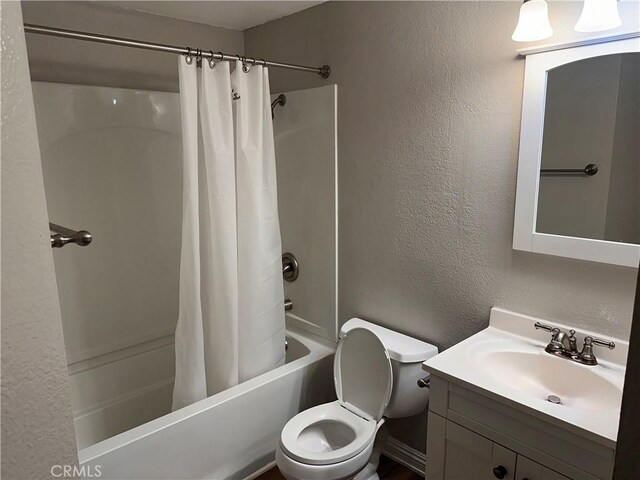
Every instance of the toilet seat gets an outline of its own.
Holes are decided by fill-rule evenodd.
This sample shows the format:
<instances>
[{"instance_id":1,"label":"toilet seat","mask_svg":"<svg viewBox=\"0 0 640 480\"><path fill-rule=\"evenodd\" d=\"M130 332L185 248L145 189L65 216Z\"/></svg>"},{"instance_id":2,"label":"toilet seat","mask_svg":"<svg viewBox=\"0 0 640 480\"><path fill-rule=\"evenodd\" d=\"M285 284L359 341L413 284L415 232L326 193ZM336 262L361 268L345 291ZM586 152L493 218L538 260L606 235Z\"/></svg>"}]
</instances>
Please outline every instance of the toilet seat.
<instances>
[{"instance_id":1,"label":"toilet seat","mask_svg":"<svg viewBox=\"0 0 640 480\"><path fill-rule=\"evenodd\" d=\"M338 400L309 409L298 414L285 425L280 437L280 444L283 454L301 463L309 465L328 465L343 462L356 456L373 444L378 426L390 399L393 382L393 372L389 354L379 337L370 330L363 328L355 328L341 337L334 359L334 379Z\"/></svg>"},{"instance_id":2,"label":"toilet seat","mask_svg":"<svg viewBox=\"0 0 640 480\"><path fill-rule=\"evenodd\" d=\"M377 422L372 419L366 419L348 410L338 400L303 411L290 420L282 430L280 444L284 453L288 456L301 463L313 465L324 465L342 462L357 455L373 442L377 428Z\"/></svg>"}]
</instances>

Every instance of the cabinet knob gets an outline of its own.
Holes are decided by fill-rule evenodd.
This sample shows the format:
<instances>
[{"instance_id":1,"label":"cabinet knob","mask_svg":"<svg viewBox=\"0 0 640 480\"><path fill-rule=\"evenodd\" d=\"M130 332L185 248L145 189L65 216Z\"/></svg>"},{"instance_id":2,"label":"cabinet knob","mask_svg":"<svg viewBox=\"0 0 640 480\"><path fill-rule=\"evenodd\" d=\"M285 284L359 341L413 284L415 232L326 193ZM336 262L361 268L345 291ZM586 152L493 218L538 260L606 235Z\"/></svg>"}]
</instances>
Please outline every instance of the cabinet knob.
<instances>
[{"instance_id":1,"label":"cabinet knob","mask_svg":"<svg viewBox=\"0 0 640 480\"><path fill-rule=\"evenodd\" d=\"M499 465L499 466L493 468L493 472L494 476L498 479L504 479L507 474L507 470L503 465Z\"/></svg>"}]
</instances>

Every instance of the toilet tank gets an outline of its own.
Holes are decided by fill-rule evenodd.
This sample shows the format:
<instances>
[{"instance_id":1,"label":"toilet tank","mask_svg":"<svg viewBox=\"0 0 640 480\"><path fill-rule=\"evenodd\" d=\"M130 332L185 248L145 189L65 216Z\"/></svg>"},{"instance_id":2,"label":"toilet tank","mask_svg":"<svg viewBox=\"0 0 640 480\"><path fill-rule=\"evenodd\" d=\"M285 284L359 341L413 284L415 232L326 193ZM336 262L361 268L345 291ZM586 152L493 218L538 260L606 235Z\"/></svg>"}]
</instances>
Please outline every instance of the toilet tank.
<instances>
[{"instance_id":1,"label":"toilet tank","mask_svg":"<svg viewBox=\"0 0 640 480\"><path fill-rule=\"evenodd\" d=\"M421 378L428 377L428 373L422 370L422 362L438 354L438 349L433 345L358 318L352 318L345 323L340 330L340 339L350 330L354 328L365 328L375 333L384 345L390 356L393 373L393 387L391 397L384 414L387 418L395 418L412 416L420 413L426 408L429 396L429 388L418 388L417 381Z\"/></svg>"}]
</instances>

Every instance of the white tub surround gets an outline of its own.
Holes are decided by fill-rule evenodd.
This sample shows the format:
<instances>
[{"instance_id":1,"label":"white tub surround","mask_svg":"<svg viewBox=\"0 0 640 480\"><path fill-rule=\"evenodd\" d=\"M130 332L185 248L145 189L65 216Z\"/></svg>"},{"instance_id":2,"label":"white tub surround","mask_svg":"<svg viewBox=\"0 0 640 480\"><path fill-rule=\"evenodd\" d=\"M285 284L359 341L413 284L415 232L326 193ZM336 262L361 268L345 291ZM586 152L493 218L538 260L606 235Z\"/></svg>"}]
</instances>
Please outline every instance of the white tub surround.
<instances>
[{"instance_id":1,"label":"white tub surround","mask_svg":"<svg viewBox=\"0 0 640 480\"><path fill-rule=\"evenodd\" d=\"M81 449L170 412L174 373L174 335L177 316L181 215L181 161L180 107L178 95L174 93L40 82L32 82L49 220L62 225L90 231L95 239L87 248L70 247L52 250L61 310L77 445Z\"/></svg>"},{"instance_id":2,"label":"white tub surround","mask_svg":"<svg viewBox=\"0 0 640 480\"><path fill-rule=\"evenodd\" d=\"M294 282L284 282L285 297L293 300L293 310L287 313L287 319L302 328L330 340L337 341L337 261L338 257L337 168L337 85L328 85L323 87L284 92L286 104L275 106L273 124L275 139L278 191L278 209L280 217L283 251L293 253L300 264L300 274ZM272 94L271 100L278 98L278 94Z\"/></svg>"},{"instance_id":3,"label":"white tub surround","mask_svg":"<svg viewBox=\"0 0 640 480\"><path fill-rule=\"evenodd\" d=\"M180 100L176 93L93 86L32 82L49 216L56 223L89 230L95 239L86 249L66 248L53 251L62 313L77 444L82 449L170 412L174 375L174 337L178 308L182 190ZM288 93L288 103L275 111L278 197L284 248L296 255L302 270L296 282L285 284L286 297L292 299L294 307L286 321L321 336L335 341L337 328L337 200L336 85Z\"/></svg>"}]
</instances>

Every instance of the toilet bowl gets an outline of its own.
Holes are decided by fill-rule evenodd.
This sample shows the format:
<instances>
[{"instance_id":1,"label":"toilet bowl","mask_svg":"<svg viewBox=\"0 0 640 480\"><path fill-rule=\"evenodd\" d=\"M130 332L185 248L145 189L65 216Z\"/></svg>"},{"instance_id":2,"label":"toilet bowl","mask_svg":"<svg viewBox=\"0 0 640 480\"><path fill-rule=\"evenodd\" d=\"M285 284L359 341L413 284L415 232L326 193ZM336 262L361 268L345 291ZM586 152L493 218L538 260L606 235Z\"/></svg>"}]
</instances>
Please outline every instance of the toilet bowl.
<instances>
[{"instance_id":1,"label":"toilet bowl","mask_svg":"<svg viewBox=\"0 0 640 480\"><path fill-rule=\"evenodd\" d=\"M289 480L310 480L377 479L376 468L387 435L379 433L385 422L383 415L390 417L410 416L421 412L426 407L428 396L427 389L418 389L417 380L427 375L421 370L421 363L437 353L437 347L359 319L351 319L342 327L334 361L334 379L338 400L311 408L296 415L283 427L276 453L276 461L281 474Z\"/></svg>"}]
</instances>

